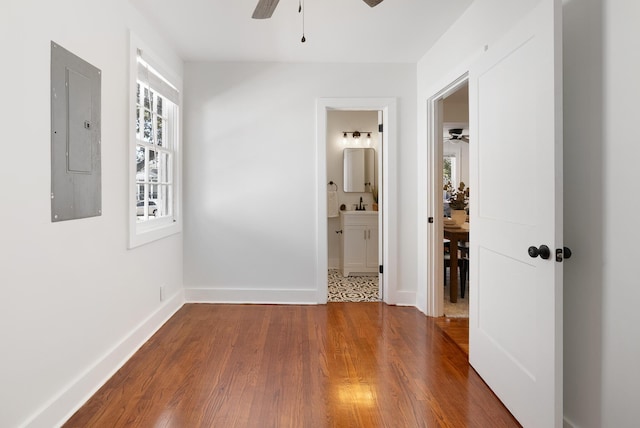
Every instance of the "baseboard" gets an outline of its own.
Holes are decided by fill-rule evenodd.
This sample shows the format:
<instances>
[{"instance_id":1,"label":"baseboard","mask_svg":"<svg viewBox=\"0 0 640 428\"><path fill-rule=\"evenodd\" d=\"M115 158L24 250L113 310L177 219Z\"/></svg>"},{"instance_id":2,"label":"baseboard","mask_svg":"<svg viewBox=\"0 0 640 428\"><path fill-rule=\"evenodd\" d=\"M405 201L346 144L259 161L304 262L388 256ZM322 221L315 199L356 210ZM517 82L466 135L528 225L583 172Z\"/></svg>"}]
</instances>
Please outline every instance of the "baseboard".
<instances>
[{"instance_id":1,"label":"baseboard","mask_svg":"<svg viewBox=\"0 0 640 428\"><path fill-rule=\"evenodd\" d=\"M317 291L313 289L286 290L282 289L236 289L214 288L187 288L185 291L185 301L189 303L222 303L245 304L317 304Z\"/></svg>"},{"instance_id":2,"label":"baseboard","mask_svg":"<svg viewBox=\"0 0 640 428\"><path fill-rule=\"evenodd\" d=\"M31 428L45 428L60 426L66 421L102 386L106 383L157 330L184 305L184 296L181 290L172 296L157 310L141 323L119 343L114 346L106 355L72 382L69 386L48 402L27 421L21 426Z\"/></svg>"},{"instance_id":3,"label":"baseboard","mask_svg":"<svg viewBox=\"0 0 640 428\"><path fill-rule=\"evenodd\" d=\"M416 307L416 291L395 291L393 300L395 305L402 306L409 306Z\"/></svg>"}]
</instances>

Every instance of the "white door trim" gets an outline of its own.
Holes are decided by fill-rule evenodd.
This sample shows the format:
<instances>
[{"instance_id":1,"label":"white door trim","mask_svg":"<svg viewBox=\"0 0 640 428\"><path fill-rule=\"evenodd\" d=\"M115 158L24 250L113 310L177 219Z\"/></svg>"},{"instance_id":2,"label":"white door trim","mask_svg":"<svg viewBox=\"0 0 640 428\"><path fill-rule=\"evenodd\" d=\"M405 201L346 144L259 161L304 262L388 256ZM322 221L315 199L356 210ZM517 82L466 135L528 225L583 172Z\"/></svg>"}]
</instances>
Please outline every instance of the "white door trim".
<instances>
[{"instance_id":1,"label":"white door trim","mask_svg":"<svg viewBox=\"0 0 640 428\"><path fill-rule=\"evenodd\" d=\"M379 194L382 201L381 212L383 229L382 244L382 258L381 263L384 267L384 283L382 300L389 304L412 304L412 302L398 301L397 284L397 172L396 168L397 150L397 139L396 98L318 98L316 102L316 148L317 166L316 177L317 217L316 221L317 227L316 235L317 247L316 276L317 302L322 305L327 302L328 285L327 281L328 259L327 224L327 185L326 162L327 116L328 110L382 111L384 127L382 146L382 184Z\"/></svg>"}]
</instances>

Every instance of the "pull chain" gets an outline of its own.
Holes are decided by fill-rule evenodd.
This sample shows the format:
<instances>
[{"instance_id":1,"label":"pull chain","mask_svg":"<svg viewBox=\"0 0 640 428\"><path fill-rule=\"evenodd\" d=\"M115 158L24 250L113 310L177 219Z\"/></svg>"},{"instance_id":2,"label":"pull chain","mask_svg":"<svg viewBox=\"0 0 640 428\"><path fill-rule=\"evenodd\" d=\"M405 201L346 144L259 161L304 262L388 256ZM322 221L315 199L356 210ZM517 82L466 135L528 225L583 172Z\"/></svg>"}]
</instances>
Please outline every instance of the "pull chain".
<instances>
[{"instance_id":1,"label":"pull chain","mask_svg":"<svg viewBox=\"0 0 640 428\"><path fill-rule=\"evenodd\" d=\"M299 8L298 12L301 13L302 11L302 36L301 41L302 43L306 42L304 27L305 22L304 21L304 14L305 16L303 5L303 0L299 0Z\"/></svg>"}]
</instances>

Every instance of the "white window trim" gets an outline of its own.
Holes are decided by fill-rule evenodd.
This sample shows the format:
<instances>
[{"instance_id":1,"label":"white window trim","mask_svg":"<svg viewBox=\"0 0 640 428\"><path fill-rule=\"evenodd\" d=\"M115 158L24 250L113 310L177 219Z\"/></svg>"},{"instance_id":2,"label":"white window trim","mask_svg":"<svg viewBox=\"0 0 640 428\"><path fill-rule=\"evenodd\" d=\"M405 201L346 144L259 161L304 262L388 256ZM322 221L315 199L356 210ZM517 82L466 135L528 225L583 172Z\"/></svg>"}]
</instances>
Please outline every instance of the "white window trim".
<instances>
[{"instance_id":1,"label":"white window trim","mask_svg":"<svg viewBox=\"0 0 640 428\"><path fill-rule=\"evenodd\" d=\"M128 216L129 220L129 248L133 248L182 232L182 107L182 79L168 67L163 64L159 56L134 33L130 31L130 52L129 57L130 61L129 110L129 148L128 152L129 164L128 194L129 202ZM136 150L136 90L138 70L137 61L138 50L144 51L144 60L177 88L180 94L180 102L178 106L178 116L176 126L176 137L173 169L174 173L173 181L174 193L174 212L173 217L160 218L138 223L136 213L137 208L136 185L136 164L135 160Z\"/></svg>"}]
</instances>

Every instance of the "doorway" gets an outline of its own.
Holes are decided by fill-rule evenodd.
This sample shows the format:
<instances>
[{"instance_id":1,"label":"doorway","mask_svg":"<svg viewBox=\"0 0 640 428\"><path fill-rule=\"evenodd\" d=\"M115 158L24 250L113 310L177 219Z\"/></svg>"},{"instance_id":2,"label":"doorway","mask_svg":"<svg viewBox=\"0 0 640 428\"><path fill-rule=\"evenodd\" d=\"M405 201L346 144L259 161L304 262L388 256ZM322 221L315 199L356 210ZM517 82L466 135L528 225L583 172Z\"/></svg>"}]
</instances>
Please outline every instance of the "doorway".
<instances>
[{"instance_id":1,"label":"doorway","mask_svg":"<svg viewBox=\"0 0 640 428\"><path fill-rule=\"evenodd\" d=\"M379 231L381 198L378 192L382 178L380 169L382 148L382 116L380 111L372 110L336 110L327 111L327 134L326 145L328 225L327 231L328 253L328 302L374 302L380 300L380 291L383 281L379 272L381 241L383 234Z\"/></svg>"},{"instance_id":2,"label":"doorway","mask_svg":"<svg viewBox=\"0 0 640 428\"><path fill-rule=\"evenodd\" d=\"M468 202L469 180L469 99L467 82L463 82L455 91L443 97L442 102L442 125L439 131L442 135L442 150L443 156L439 166L442 178L443 210L442 216L446 228L453 227L453 221L448 220L455 216L455 210L463 211L462 215L468 219L463 227L469 228L468 220L469 208ZM443 257L443 283L444 287L443 306L444 315L449 318L469 318L469 295L468 291L469 277L469 242L463 238L454 245L446 236L442 236L443 240L444 251L435 254L439 257ZM451 298L454 282L457 296L454 303Z\"/></svg>"},{"instance_id":3,"label":"doorway","mask_svg":"<svg viewBox=\"0 0 640 428\"><path fill-rule=\"evenodd\" d=\"M448 144L449 148L445 152L445 139L451 138L450 129L456 129L456 135L468 136L469 109L468 104L468 76L466 73L457 78L427 101L427 120L428 128L426 152L423 158L426 166L422 179L426 205L426 209L421 213L426 214L419 223L418 231L424 238L419 241L419 256L426 262L419 266L419 278L423 278L426 286L425 301L426 314L433 317L440 317L444 315L444 300L449 298L450 292L444 290L445 278L451 271L447 272L445 262L444 220L446 212L444 186L443 165L445 153L456 156L456 171L452 173L454 180L462 181L468 172L468 148L465 147L466 160L463 160L463 142Z\"/></svg>"},{"instance_id":4,"label":"doorway","mask_svg":"<svg viewBox=\"0 0 640 428\"><path fill-rule=\"evenodd\" d=\"M388 190L396 183L396 169L392 161L396 156L396 100L392 98L350 98L330 99L322 98L317 100L317 124L316 143L318 164L317 165L317 202L318 206L317 229L318 244L316 285L318 303L326 303L328 299L329 242L328 238L329 228L328 204L327 202L329 181L336 183L337 179L330 178L327 173L327 143L329 136L329 116L331 111L373 112L380 117L383 128L379 135L381 149L376 154L379 176L378 201L379 205L378 218L378 229L364 234L370 239L376 234L378 244L379 299L390 304L397 303L396 266L397 228L395 224L396 212L395 193ZM358 129L339 129L343 132L350 132L347 136L353 138L353 132ZM365 137L360 130L360 139ZM360 195L355 203L360 204ZM363 196L363 204L367 202Z\"/></svg>"}]
</instances>

